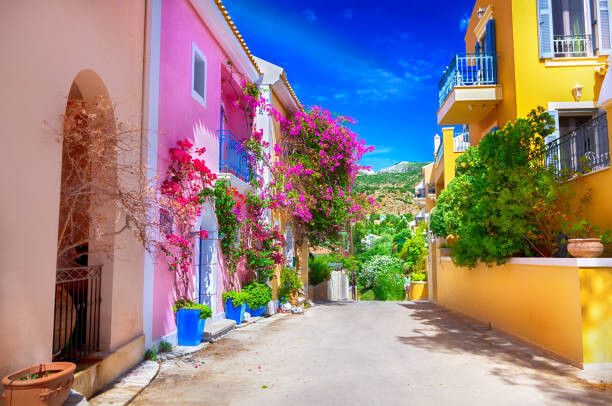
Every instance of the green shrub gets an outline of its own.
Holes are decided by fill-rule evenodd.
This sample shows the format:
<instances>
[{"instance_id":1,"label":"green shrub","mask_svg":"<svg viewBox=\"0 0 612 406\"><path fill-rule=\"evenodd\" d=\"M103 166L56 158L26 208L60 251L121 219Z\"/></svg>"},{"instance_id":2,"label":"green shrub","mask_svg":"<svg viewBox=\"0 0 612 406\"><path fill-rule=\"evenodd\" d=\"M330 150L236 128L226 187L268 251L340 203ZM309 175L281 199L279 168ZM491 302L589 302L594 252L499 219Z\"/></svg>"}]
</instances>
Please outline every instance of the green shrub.
<instances>
[{"instance_id":1,"label":"green shrub","mask_svg":"<svg viewBox=\"0 0 612 406\"><path fill-rule=\"evenodd\" d=\"M212 316L212 312L209 306L202 304L197 303L190 300L184 299L180 299L175 302L173 308L173 312L177 313L176 312L180 309L196 309L200 310L200 319L206 319Z\"/></svg>"},{"instance_id":2,"label":"green shrub","mask_svg":"<svg viewBox=\"0 0 612 406\"><path fill-rule=\"evenodd\" d=\"M291 267L287 266L283 266L281 270L280 284L279 291L279 300L283 302L289 299L292 294L296 292L303 287L302 281L299 277L297 270Z\"/></svg>"},{"instance_id":3,"label":"green shrub","mask_svg":"<svg viewBox=\"0 0 612 406\"><path fill-rule=\"evenodd\" d=\"M411 274L411 281L417 282L422 281L426 281L427 279L427 274L424 272L413 272L415 273Z\"/></svg>"},{"instance_id":4,"label":"green shrub","mask_svg":"<svg viewBox=\"0 0 612 406\"><path fill-rule=\"evenodd\" d=\"M225 304L230 299L232 299L232 303L234 307L236 307L240 306L248 300L248 295L246 292L242 291L231 291L231 290L223 293L222 298L223 303Z\"/></svg>"},{"instance_id":5,"label":"green shrub","mask_svg":"<svg viewBox=\"0 0 612 406\"><path fill-rule=\"evenodd\" d=\"M159 343L158 352L160 353L164 353L171 352L172 350L172 344L169 342L163 340Z\"/></svg>"},{"instance_id":6,"label":"green shrub","mask_svg":"<svg viewBox=\"0 0 612 406\"><path fill-rule=\"evenodd\" d=\"M254 281L250 284L243 287L243 291L248 295L246 302L250 309L255 310L267 305L272 299L272 289L268 285Z\"/></svg>"},{"instance_id":7,"label":"green shrub","mask_svg":"<svg viewBox=\"0 0 612 406\"><path fill-rule=\"evenodd\" d=\"M310 260L309 261L309 281L312 285L316 285L324 281L329 280L331 275L332 269L328 264L327 258L321 256L317 256Z\"/></svg>"},{"instance_id":8,"label":"green shrub","mask_svg":"<svg viewBox=\"0 0 612 406\"><path fill-rule=\"evenodd\" d=\"M155 361L157 360L157 356L158 354L157 349L153 348L146 350L144 357L145 360Z\"/></svg>"},{"instance_id":9,"label":"green shrub","mask_svg":"<svg viewBox=\"0 0 612 406\"><path fill-rule=\"evenodd\" d=\"M540 107L527 116L508 123L502 128L484 136L476 147L471 147L456 160L456 176L438 198L436 208L431 212L430 223L432 232L441 237L452 235L458 238L451 248L452 259L457 265L474 267L478 261L501 264L513 256L553 256L557 249L557 239L570 210L571 192L567 183L559 182L564 179L553 166L548 167L544 157L545 137L554 131L555 123L551 116Z\"/></svg>"},{"instance_id":10,"label":"green shrub","mask_svg":"<svg viewBox=\"0 0 612 406\"><path fill-rule=\"evenodd\" d=\"M372 289L377 300L402 300L405 294L405 281L402 261L396 258L386 255L379 255L374 257L369 261L358 271L357 276L358 282L361 286Z\"/></svg>"}]
</instances>

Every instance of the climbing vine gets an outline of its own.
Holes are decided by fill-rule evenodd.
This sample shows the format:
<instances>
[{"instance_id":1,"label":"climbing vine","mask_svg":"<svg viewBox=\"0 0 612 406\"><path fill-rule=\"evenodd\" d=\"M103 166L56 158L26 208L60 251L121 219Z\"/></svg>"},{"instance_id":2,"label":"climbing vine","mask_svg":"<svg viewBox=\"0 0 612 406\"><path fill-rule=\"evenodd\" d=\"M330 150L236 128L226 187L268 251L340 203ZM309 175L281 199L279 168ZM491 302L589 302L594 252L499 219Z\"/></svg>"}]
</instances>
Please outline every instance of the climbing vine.
<instances>
[{"instance_id":1,"label":"climbing vine","mask_svg":"<svg viewBox=\"0 0 612 406\"><path fill-rule=\"evenodd\" d=\"M193 145L189 140L185 139L178 142L176 147L169 149L170 161L167 171L166 177L161 186L159 199L160 207L160 229L162 233L162 240L158 245L169 261L169 270L176 272L180 284L177 294L180 298L189 299L189 284L192 266L194 236L191 231L201 213L204 202L205 191L211 189L212 183L217 177L211 172L201 157L206 152L204 148L194 149ZM199 232L199 238L207 238L208 234L203 230Z\"/></svg>"}]
</instances>

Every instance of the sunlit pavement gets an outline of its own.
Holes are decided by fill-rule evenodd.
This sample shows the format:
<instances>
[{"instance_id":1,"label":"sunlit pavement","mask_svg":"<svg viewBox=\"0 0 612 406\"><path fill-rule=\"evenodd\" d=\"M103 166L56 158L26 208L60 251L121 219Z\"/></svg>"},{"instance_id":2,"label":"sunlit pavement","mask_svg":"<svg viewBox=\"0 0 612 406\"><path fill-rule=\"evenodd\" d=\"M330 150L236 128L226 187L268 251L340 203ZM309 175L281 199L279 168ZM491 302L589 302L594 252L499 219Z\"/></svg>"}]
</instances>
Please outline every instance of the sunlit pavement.
<instances>
[{"instance_id":1,"label":"sunlit pavement","mask_svg":"<svg viewBox=\"0 0 612 406\"><path fill-rule=\"evenodd\" d=\"M133 405L439 405L523 405L568 404L612 405L612 390L601 390L590 386L571 375L572 367L556 361L525 345L512 341L492 330L428 303L356 302L319 304L302 315L288 316L271 322L257 323L237 330L189 358L165 363L153 383L134 400Z\"/></svg>"}]
</instances>

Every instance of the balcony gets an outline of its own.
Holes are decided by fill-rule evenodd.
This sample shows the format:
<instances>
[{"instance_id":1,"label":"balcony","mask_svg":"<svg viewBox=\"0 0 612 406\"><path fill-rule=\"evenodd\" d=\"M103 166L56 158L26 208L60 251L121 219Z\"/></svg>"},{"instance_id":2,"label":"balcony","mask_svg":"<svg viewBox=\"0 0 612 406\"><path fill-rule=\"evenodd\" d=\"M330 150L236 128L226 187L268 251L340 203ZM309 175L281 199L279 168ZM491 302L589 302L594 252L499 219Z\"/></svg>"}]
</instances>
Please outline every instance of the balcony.
<instances>
[{"instance_id":1,"label":"balcony","mask_svg":"<svg viewBox=\"0 0 612 406\"><path fill-rule=\"evenodd\" d=\"M469 138L469 133L460 133L454 136L453 138L454 148L454 152L456 153L465 152L470 145Z\"/></svg>"},{"instance_id":2,"label":"balcony","mask_svg":"<svg viewBox=\"0 0 612 406\"><path fill-rule=\"evenodd\" d=\"M570 179L579 174L585 174L610 167L610 155L608 133L607 115L604 113L598 116L557 139L547 144L545 151L545 159L546 165L555 167L563 179Z\"/></svg>"},{"instance_id":3,"label":"balcony","mask_svg":"<svg viewBox=\"0 0 612 406\"><path fill-rule=\"evenodd\" d=\"M592 56L591 35L553 35L553 44L554 56L557 58L566 58L585 57Z\"/></svg>"},{"instance_id":4,"label":"balcony","mask_svg":"<svg viewBox=\"0 0 612 406\"><path fill-rule=\"evenodd\" d=\"M228 178L233 186L237 187L241 192L245 192L250 187L249 185L252 175L252 165L250 161L248 152L242 147L241 142L237 140L231 132L227 130L223 130L219 132L219 173L221 178ZM242 182L235 182L238 180Z\"/></svg>"},{"instance_id":5,"label":"balcony","mask_svg":"<svg viewBox=\"0 0 612 406\"><path fill-rule=\"evenodd\" d=\"M493 53L466 53L455 55L439 83L439 109L437 115L438 125L446 125L467 124L479 121L501 101L502 97L501 86L498 82L497 65L497 55Z\"/></svg>"}]
</instances>

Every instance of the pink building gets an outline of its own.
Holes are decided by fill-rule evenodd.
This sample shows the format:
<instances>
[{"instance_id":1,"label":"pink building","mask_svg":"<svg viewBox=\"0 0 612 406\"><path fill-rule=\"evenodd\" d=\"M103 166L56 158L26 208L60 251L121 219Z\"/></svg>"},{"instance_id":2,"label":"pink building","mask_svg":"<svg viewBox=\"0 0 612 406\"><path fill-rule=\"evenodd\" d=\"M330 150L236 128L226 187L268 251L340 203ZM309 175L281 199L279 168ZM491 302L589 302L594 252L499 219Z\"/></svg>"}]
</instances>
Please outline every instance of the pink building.
<instances>
[{"instance_id":1,"label":"pink building","mask_svg":"<svg viewBox=\"0 0 612 406\"><path fill-rule=\"evenodd\" d=\"M240 81L243 77L255 83L260 79L260 71L243 41L239 39L236 29L223 13L224 7L215 0L177 0L153 3L153 18L150 41L151 54L149 94L149 160L150 176L159 176L160 181L164 179L168 163L169 150L181 139L190 139L196 147L206 147L205 160L210 169L243 192L249 187L246 181L247 173L243 160L231 153L250 132L244 112L233 105L240 91ZM143 308L143 325L148 347L162 339L176 344L176 327L172 306L176 298L174 273L170 271L164 257L149 257L145 262L145 274ZM210 238L196 241L193 277L193 298L210 306L213 311L213 318L224 318L221 295L229 285L219 244L216 216L213 207L210 203L203 211L196 230L205 229Z\"/></svg>"}]
</instances>

